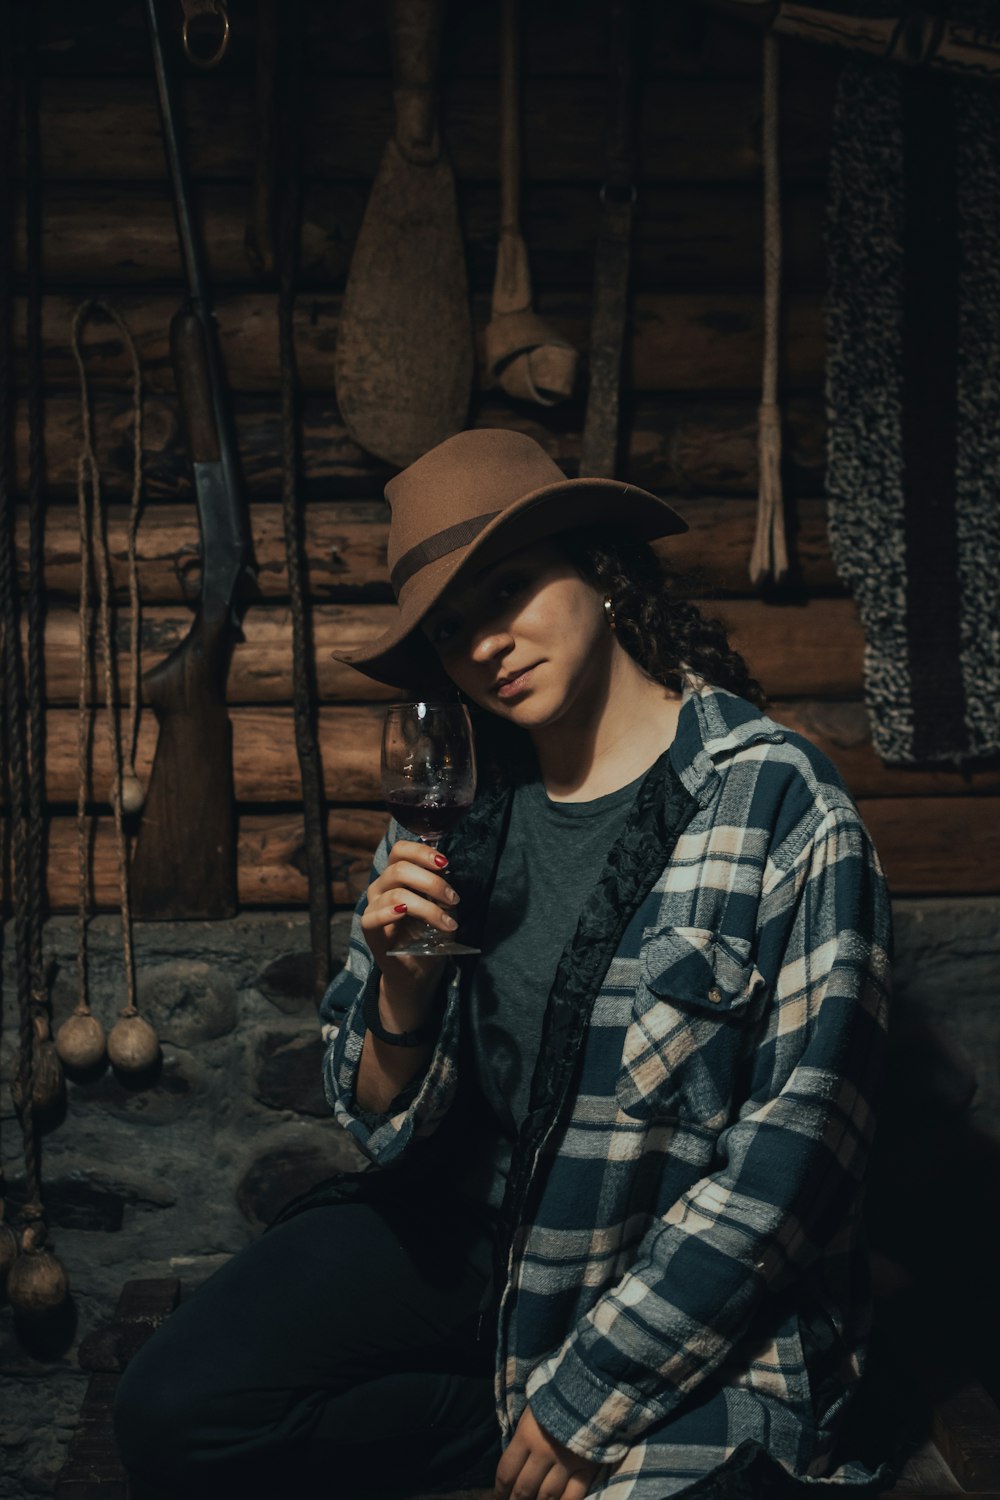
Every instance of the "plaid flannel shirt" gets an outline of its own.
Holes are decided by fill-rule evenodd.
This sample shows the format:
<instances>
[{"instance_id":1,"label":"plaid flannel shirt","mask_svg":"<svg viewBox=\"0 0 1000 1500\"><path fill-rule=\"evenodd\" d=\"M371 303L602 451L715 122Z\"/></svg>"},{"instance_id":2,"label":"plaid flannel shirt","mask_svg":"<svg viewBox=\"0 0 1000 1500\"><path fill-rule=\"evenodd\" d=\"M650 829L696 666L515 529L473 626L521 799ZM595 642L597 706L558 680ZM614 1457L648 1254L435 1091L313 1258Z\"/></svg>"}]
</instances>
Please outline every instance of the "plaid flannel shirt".
<instances>
[{"instance_id":1,"label":"plaid flannel shirt","mask_svg":"<svg viewBox=\"0 0 1000 1500\"><path fill-rule=\"evenodd\" d=\"M685 692L676 739L648 776L560 964L550 997L528 1120L521 1133L508 1196L509 1234L497 1332L496 1388L500 1429L508 1440L527 1401L542 1427L574 1451L603 1465L594 1493L606 1500L661 1500L732 1460L762 1453L797 1478L869 1484L871 1472L835 1451L840 1421L861 1370L869 1310L868 1272L858 1216L886 1026L891 940L888 897L872 844L836 772L815 747L732 694L699 683ZM447 1114L456 1096L462 1008L460 974L450 974L440 1033L427 1067L388 1115L376 1118L355 1108L354 1085L364 1039L363 997L379 978L356 918L347 964L325 997L327 1091L335 1116L377 1166L405 1168ZM495 859L504 797L493 790L452 837L450 875L463 892ZM382 869L397 829L391 826L374 862Z\"/></svg>"}]
</instances>

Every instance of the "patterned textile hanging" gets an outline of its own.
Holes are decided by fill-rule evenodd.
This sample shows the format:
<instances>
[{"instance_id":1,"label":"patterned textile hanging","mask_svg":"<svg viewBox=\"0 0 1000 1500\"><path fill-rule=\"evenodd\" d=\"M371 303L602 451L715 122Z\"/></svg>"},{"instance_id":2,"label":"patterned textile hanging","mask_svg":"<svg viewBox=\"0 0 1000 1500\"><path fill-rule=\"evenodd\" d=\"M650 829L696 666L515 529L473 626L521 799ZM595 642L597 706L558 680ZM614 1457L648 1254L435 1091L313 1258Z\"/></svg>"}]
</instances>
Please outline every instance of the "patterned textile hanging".
<instances>
[{"instance_id":1,"label":"patterned textile hanging","mask_svg":"<svg viewBox=\"0 0 1000 1500\"><path fill-rule=\"evenodd\" d=\"M1000 88L995 84L852 60L842 72L835 111L830 198L827 391L829 527L836 568L855 596L865 636L865 689L875 749L885 760L905 764L958 763L1000 752L1000 283Z\"/></svg>"}]
</instances>

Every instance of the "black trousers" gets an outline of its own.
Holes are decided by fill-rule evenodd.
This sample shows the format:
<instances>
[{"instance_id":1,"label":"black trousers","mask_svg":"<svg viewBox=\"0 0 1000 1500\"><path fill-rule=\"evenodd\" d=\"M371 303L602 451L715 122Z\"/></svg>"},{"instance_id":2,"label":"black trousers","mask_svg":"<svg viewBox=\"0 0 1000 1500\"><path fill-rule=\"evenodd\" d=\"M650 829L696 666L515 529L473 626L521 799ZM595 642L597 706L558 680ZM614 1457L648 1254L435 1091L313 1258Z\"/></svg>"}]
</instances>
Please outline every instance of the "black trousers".
<instances>
[{"instance_id":1,"label":"black trousers","mask_svg":"<svg viewBox=\"0 0 1000 1500\"><path fill-rule=\"evenodd\" d=\"M317 1492L329 1497L390 1496L491 1483L500 1452L493 1393L494 1316L481 1314L489 1258L486 1231L452 1208L381 1193L372 1201L312 1207L277 1226L231 1260L185 1301L131 1362L120 1382L114 1421L120 1450L137 1495L217 1496L232 1491L247 1496Z\"/></svg>"}]
</instances>

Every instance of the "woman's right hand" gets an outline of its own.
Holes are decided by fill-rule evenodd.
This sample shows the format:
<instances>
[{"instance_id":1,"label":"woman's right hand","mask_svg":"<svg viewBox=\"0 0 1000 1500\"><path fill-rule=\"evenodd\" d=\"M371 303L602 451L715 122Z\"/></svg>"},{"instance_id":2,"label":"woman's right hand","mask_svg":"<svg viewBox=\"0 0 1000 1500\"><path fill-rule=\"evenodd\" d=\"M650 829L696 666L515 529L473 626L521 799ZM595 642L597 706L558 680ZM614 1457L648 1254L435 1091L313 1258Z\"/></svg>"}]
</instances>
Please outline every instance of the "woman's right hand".
<instances>
[{"instance_id":1,"label":"woman's right hand","mask_svg":"<svg viewBox=\"0 0 1000 1500\"><path fill-rule=\"evenodd\" d=\"M386 869L369 885L361 926L374 959L382 975L383 996L394 1006L419 1007L434 996L445 960L411 955L390 956L388 951L425 922L450 935L459 925L451 913L460 899L446 879L447 858L427 845L403 838L392 845Z\"/></svg>"}]
</instances>

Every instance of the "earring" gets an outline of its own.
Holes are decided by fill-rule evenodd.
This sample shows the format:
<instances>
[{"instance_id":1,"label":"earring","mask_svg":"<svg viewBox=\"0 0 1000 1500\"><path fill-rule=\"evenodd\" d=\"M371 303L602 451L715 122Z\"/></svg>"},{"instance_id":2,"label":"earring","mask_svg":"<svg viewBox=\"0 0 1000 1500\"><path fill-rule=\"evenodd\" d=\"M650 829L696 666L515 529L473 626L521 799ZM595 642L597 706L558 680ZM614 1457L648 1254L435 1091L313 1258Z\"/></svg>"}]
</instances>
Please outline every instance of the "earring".
<instances>
[{"instance_id":1,"label":"earring","mask_svg":"<svg viewBox=\"0 0 1000 1500\"><path fill-rule=\"evenodd\" d=\"M606 620L610 630L615 631L616 627L616 620L614 606L612 599L610 595L605 595L603 601L603 607Z\"/></svg>"}]
</instances>

